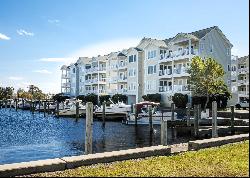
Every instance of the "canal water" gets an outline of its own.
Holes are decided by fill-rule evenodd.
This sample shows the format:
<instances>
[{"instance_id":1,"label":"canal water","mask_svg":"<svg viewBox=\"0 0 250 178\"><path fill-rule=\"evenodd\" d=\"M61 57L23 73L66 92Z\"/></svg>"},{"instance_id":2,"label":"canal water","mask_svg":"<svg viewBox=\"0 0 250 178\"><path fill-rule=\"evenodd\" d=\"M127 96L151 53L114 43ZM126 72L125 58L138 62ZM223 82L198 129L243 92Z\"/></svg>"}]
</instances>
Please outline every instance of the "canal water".
<instances>
[{"instance_id":1,"label":"canal water","mask_svg":"<svg viewBox=\"0 0 250 178\"><path fill-rule=\"evenodd\" d=\"M44 117L43 113L38 113L32 114L31 112L19 110L17 112L13 109L0 109L0 164L23 162L44 159L56 158L60 157L78 155L84 154L85 128L85 119L81 118L77 120L73 118L57 118L51 115ZM133 125L126 125L119 122L106 122L105 128L102 127L102 122L94 120L93 129L93 153L120 150L139 147L158 145L160 144L160 125L154 125L154 130L153 134L150 134L148 125L138 125L136 129ZM182 142L186 142L190 139L190 135L183 133L179 133L174 129L168 129L168 143L173 144Z\"/></svg>"}]
</instances>

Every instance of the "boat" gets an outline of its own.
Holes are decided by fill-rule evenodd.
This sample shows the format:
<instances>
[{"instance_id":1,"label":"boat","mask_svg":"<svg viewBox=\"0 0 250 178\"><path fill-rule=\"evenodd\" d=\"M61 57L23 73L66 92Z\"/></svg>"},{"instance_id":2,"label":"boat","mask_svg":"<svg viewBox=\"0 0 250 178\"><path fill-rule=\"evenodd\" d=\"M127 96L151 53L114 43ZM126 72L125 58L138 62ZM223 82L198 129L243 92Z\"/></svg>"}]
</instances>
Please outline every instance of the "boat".
<instances>
[{"instance_id":1,"label":"boat","mask_svg":"<svg viewBox=\"0 0 250 178\"><path fill-rule=\"evenodd\" d=\"M65 106L61 106L65 108L63 109L59 109L59 116L69 117L73 117L76 116L76 101L74 102L68 102ZM79 102L79 115L82 115L86 114L86 107Z\"/></svg>"},{"instance_id":2,"label":"boat","mask_svg":"<svg viewBox=\"0 0 250 178\"><path fill-rule=\"evenodd\" d=\"M29 101L25 100L21 101L19 101L18 104L17 104L19 109L28 110L29 110L31 106Z\"/></svg>"},{"instance_id":3,"label":"boat","mask_svg":"<svg viewBox=\"0 0 250 178\"><path fill-rule=\"evenodd\" d=\"M122 118L127 117L128 113L131 112L131 105L126 105L125 103L121 102L116 103L116 104L111 100L110 100L112 104L109 104L111 105L105 107L105 118L112 119L118 119L116 118L124 119ZM98 118L102 117L103 111L103 106L98 107L97 105L94 114L97 118Z\"/></svg>"}]
</instances>

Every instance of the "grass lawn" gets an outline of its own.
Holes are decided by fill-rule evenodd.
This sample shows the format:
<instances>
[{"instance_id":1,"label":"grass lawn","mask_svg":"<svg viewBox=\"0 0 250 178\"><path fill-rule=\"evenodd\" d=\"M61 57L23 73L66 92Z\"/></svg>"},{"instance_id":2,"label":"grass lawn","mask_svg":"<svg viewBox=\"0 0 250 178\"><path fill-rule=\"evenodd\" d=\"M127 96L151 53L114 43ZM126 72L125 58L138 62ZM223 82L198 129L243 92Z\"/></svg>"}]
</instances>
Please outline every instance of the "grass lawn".
<instances>
[{"instance_id":1,"label":"grass lawn","mask_svg":"<svg viewBox=\"0 0 250 178\"><path fill-rule=\"evenodd\" d=\"M182 153L177 155L167 156L152 157L144 159L133 160L104 164L100 164L89 166L82 167L70 170L63 171L50 173L37 174L32 176L127 176L179 176L177 177L186 176L231 176L249 176L249 141L239 143L224 145L224 146Z\"/></svg>"}]
</instances>

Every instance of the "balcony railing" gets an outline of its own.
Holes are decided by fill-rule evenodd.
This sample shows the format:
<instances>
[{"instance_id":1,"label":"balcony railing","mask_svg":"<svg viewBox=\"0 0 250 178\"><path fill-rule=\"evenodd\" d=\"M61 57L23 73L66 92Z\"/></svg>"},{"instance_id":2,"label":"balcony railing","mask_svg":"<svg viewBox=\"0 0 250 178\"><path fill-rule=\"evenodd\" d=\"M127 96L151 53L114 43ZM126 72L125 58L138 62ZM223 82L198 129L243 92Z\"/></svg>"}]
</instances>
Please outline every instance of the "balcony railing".
<instances>
[{"instance_id":1,"label":"balcony railing","mask_svg":"<svg viewBox=\"0 0 250 178\"><path fill-rule=\"evenodd\" d=\"M118 69L122 69L127 67L127 63L123 62L125 63L119 63L118 68Z\"/></svg>"},{"instance_id":2,"label":"balcony railing","mask_svg":"<svg viewBox=\"0 0 250 178\"><path fill-rule=\"evenodd\" d=\"M186 85L174 85L174 91L177 92L189 91L188 86Z\"/></svg>"},{"instance_id":3,"label":"balcony railing","mask_svg":"<svg viewBox=\"0 0 250 178\"><path fill-rule=\"evenodd\" d=\"M127 77L125 76L121 77L119 77L118 80L118 82L126 82L127 81Z\"/></svg>"},{"instance_id":4,"label":"balcony railing","mask_svg":"<svg viewBox=\"0 0 250 178\"><path fill-rule=\"evenodd\" d=\"M62 74L62 76L60 77L65 78L70 78L69 74Z\"/></svg>"},{"instance_id":5,"label":"balcony railing","mask_svg":"<svg viewBox=\"0 0 250 178\"><path fill-rule=\"evenodd\" d=\"M184 67L180 68L174 68L174 72L172 73L177 74L189 74L187 73L188 69Z\"/></svg>"},{"instance_id":6,"label":"balcony railing","mask_svg":"<svg viewBox=\"0 0 250 178\"><path fill-rule=\"evenodd\" d=\"M126 93L127 91L127 89L125 88L121 89L118 89L118 93Z\"/></svg>"},{"instance_id":7,"label":"balcony railing","mask_svg":"<svg viewBox=\"0 0 250 178\"><path fill-rule=\"evenodd\" d=\"M249 84L249 81L245 79L243 80L238 80L238 84L240 85L244 85Z\"/></svg>"},{"instance_id":8,"label":"balcony railing","mask_svg":"<svg viewBox=\"0 0 250 178\"><path fill-rule=\"evenodd\" d=\"M238 72L241 73L245 73L249 72L249 68L247 66L246 68L242 68L238 69Z\"/></svg>"},{"instance_id":9,"label":"balcony railing","mask_svg":"<svg viewBox=\"0 0 250 178\"><path fill-rule=\"evenodd\" d=\"M106 67L91 67L93 68L85 69L86 74L87 73L91 73L101 71L99 72L104 71L106 71Z\"/></svg>"},{"instance_id":10,"label":"balcony railing","mask_svg":"<svg viewBox=\"0 0 250 178\"><path fill-rule=\"evenodd\" d=\"M62 83L62 87L70 87L70 83Z\"/></svg>"},{"instance_id":11,"label":"balcony railing","mask_svg":"<svg viewBox=\"0 0 250 178\"><path fill-rule=\"evenodd\" d=\"M177 58L187 56L185 57L189 57L186 55L189 55L189 50L187 49L182 49L184 50L179 50L171 52L170 51L167 55L166 53L164 54L160 54L160 60L164 60L164 59L168 60L172 60L172 58ZM192 50L191 51L191 55L198 55L198 49L194 49Z\"/></svg>"},{"instance_id":12,"label":"balcony railing","mask_svg":"<svg viewBox=\"0 0 250 178\"><path fill-rule=\"evenodd\" d=\"M243 95L248 95L249 97L249 91L238 91L238 94Z\"/></svg>"},{"instance_id":13,"label":"balcony railing","mask_svg":"<svg viewBox=\"0 0 250 178\"><path fill-rule=\"evenodd\" d=\"M171 92L172 90L172 86L159 86L159 92Z\"/></svg>"},{"instance_id":14,"label":"balcony railing","mask_svg":"<svg viewBox=\"0 0 250 178\"><path fill-rule=\"evenodd\" d=\"M159 72L159 76L170 75L172 75L172 70L170 69L166 69L164 70L160 70Z\"/></svg>"}]
</instances>

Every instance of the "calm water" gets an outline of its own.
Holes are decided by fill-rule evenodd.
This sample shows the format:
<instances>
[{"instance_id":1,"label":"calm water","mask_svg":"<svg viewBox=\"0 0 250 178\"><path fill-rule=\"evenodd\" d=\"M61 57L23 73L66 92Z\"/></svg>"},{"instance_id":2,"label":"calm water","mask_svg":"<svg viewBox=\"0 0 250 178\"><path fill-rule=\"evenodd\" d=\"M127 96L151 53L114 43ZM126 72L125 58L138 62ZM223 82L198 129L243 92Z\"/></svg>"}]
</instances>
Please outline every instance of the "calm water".
<instances>
[{"instance_id":1,"label":"calm water","mask_svg":"<svg viewBox=\"0 0 250 178\"><path fill-rule=\"evenodd\" d=\"M44 117L42 113L36 113L33 115L28 111L19 110L17 113L14 109L0 109L0 164L13 163L19 162L53 158L84 154L85 121L85 119L81 119L77 120L72 118L56 118L51 115ZM96 152L112 151L146 146L159 145L160 143L160 126L154 126L154 131L153 135L150 135L148 126L138 126L136 130L133 125L126 125L119 122L106 122L106 126L103 130L101 122L95 120L93 126L93 151ZM175 130L169 129L168 138L168 143L177 143L185 141L188 141L189 135L185 133L179 133Z\"/></svg>"}]
</instances>

